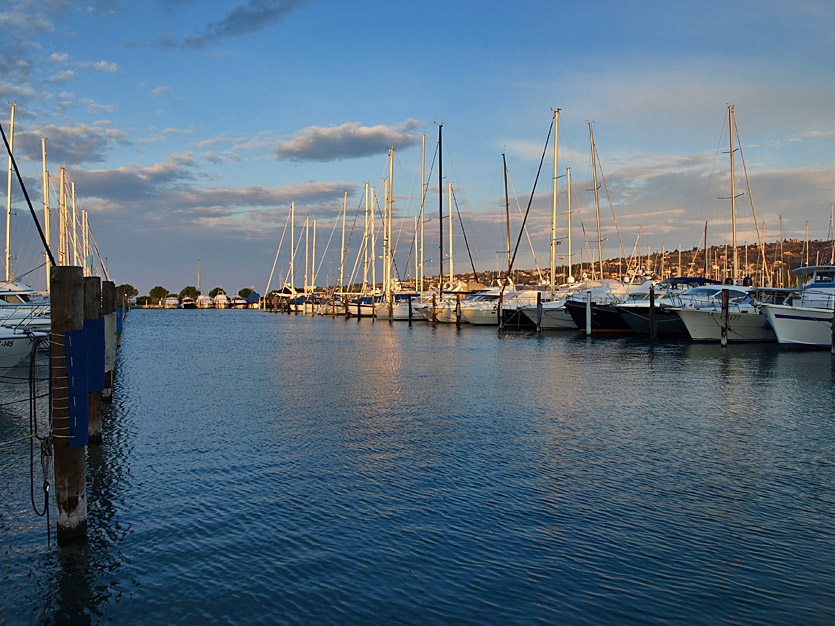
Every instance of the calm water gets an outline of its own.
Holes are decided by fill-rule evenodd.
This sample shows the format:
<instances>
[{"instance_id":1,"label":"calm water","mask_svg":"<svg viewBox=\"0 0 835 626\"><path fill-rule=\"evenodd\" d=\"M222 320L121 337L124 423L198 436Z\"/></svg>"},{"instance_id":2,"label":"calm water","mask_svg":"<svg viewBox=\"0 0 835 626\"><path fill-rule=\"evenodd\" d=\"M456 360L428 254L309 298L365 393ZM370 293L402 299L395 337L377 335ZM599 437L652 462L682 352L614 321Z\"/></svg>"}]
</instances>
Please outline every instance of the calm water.
<instances>
[{"instance_id":1,"label":"calm water","mask_svg":"<svg viewBox=\"0 0 835 626\"><path fill-rule=\"evenodd\" d=\"M651 345L639 340L590 340L571 334L499 334L495 330L276 315L251 311L132 311L128 318L119 360L116 400L109 410L104 445L89 452L90 541L84 549L47 547L44 521L33 514L29 500L28 446L0 447L0 623L157 623L422 624L835 623L835 379L829 353L785 353L772 346ZM0 408L0 441L28 434L26 407ZM1 402L21 391L0 382Z\"/></svg>"}]
</instances>

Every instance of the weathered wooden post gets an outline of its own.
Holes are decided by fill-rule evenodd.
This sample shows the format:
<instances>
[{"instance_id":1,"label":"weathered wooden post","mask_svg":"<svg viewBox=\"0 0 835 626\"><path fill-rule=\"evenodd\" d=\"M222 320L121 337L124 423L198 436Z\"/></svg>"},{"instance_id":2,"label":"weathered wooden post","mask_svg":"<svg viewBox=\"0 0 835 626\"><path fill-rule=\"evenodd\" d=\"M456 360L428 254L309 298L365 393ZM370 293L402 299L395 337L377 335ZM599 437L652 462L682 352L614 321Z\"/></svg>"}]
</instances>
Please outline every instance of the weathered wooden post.
<instances>
[{"instance_id":1,"label":"weathered wooden post","mask_svg":"<svg viewBox=\"0 0 835 626\"><path fill-rule=\"evenodd\" d=\"M499 295L497 313L497 322L500 331L503 327L503 291L501 291Z\"/></svg>"},{"instance_id":2,"label":"weathered wooden post","mask_svg":"<svg viewBox=\"0 0 835 626\"><path fill-rule=\"evenodd\" d=\"M116 352L116 290L114 281L103 281L102 286L102 316L104 320L105 342L105 379L102 397L104 401L112 401Z\"/></svg>"},{"instance_id":3,"label":"weathered wooden post","mask_svg":"<svg viewBox=\"0 0 835 626\"><path fill-rule=\"evenodd\" d=\"M432 293L432 323L435 324L437 320L436 319L436 294Z\"/></svg>"},{"instance_id":4,"label":"weathered wooden post","mask_svg":"<svg viewBox=\"0 0 835 626\"><path fill-rule=\"evenodd\" d=\"M116 344L117 348L121 346L121 340L124 317L125 305L125 298L123 290L120 288L116 290L116 302L117 324L117 333Z\"/></svg>"},{"instance_id":5,"label":"weathered wooden post","mask_svg":"<svg viewBox=\"0 0 835 626\"><path fill-rule=\"evenodd\" d=\"M833 318L831 322L831 352L834 358L835 356L835 295L833 295Z\"/></svg>"},{"instance_id":6,"label":"weathered wooden post","mask_svg":"<svg viewBox=\"0 0 835 626\"><path fill-rule=\"evenodd\" d=\"M721 336L720 343L723 347L727 346L728 342L727 334L728 330L729 304L729 289L722 289L721 296Z\"/></svg>"},{"instance_id":7,"label":"weathered wooden post","mask_svg":"<svg viewBox=\"0 0 835 626\"><path fill-rule=\"evenodd\" d=\"M88 336L88 357L90 365L88 372L88 425L89 441L96 443L102 440L102 392L104 380L104 323L102 317L102 294L101 279L97 277L83 277L83 324Z\"/></svg>"},{"instance_id":8,"label":"weathered wooden post","mask_svg":"<svg viewBox=\"0 0 835 626\"><path fill-rule=\"evenodd\" d=\"M456 303L455 307L456 323L456 327L460 327L461 308L460 307L460 292L456 292Z\"/></svg>"},{"instance_id":9,"label":"weathered wooden post","mask_svg":"<svg viewBox=\"0 0 835 626\"><path fill-rule=\"evenodd\" d=\"M51 306L51 339L50 343L55 494L57 510L57 537L59 545L86 541L87 526L86 475L85 459L87 435L87 425L83 424L83 436L76 416L71 416L70 373L66 357L67 351L66 333L83 329L83 277L81 268L73 266L53 266L51 270L50 284Z\"/></svg>"},{"instance_id":10,"label":"weathered wooden post","mask_svg":"<svg viewBox=\"0 0 835 626\"><path fill-rule=\"evenodd\" d=\"M413 303L412 296L409 296L408 301L408 319L410 323L413 321Z\"/></svg>"},{"instance_id":11,"label":"weathered wooden post","mask_svg":"<svg viewBox=\"0 0 835 626\"><path fill-rule=\"evenodd\" d=\"M542 328L542 299L541 292L537 291L537 301L536 305L537 309L536 318L536 328L537 332L541 332Z\"/></svg>"},{"instance_id":12,"label":"weathered wooden post","mask_svg":"<svg viewBox=\"0 0 835 626\"><path fill-rule=\"evenodd\" d=\"M586 325L585 332L586 336L591 336L592 332L592 294L590 290L586 292Z\"/></svg>"},{"instance_id":13,"label":"weathered wooden post","mask_svg":"<svg viewBox=\"0 0 835 626\"><path fill-rule=\"evenodd\" d=\"M654 286L651 286L649 290L649 315L650 337L651 341L655 341L657 337L657 325L655 306L655 299Z\"/></svg>"}]
</instances>

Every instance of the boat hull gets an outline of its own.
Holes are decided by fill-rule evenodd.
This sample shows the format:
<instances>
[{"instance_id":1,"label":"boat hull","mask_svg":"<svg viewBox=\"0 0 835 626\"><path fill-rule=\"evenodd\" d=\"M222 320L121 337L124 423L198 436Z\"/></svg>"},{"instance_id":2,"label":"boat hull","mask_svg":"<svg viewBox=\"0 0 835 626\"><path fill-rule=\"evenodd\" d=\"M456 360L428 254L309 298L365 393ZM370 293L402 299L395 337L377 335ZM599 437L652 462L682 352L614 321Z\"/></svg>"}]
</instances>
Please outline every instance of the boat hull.
<instances>
[{"instance_id":1,"label":"boat hull","mask_svg":"<svg viewBox=\"0 0 835 626\"><path fill-rule=\"evenodd\" d=\"M681 338L689 338L688 330L681 318L675 311L664 308L656 307L655 312L656 337ZM617 308L622 318L636 334L645 335L651 334L649 305L642 307L634 307L618 306Z\"/></svg>"},{"instance_id":2,"label":"boat hull","mask_svg":"<svg viewBox=\"0 0 835 626\"><path fill-rule=\"evenodd\" d=\"M774 331L780 346L784 348L805 349L823 349L830 348L832 344L832 322L833 314L832 310L772 304L765 304L761 307Z\"/></svg>"},{"instance_id":3,"label":"boat hull","mask_svg":"<svg viewBox=\"0 0 835 626\"><path fill-rule=\"evenodd\" d=\"M776 340L775 334L766 316L761 314L754 308L750 310L732 311L728 312L727 333L727 341L732 342L772 342ZM689 335L694 342L720 342L722 338L722 311L714 309L676 309L675 311L685 326Z\"/></svg>"},{"instance_id":4,"label":"boat hull","mask_svg":"<svg viewBox=\"0 0 835 626\"><path fill-rule=\"evenodd\" d=\"M612 305L604 305L591 302L591 334L600 334L623 335L634 334L633 330L624 320L617 309ZM568 300L565 304L565 308L571 316L575 324L580 331L586 332L586 302Z\"/></svg>"}]
</instances>

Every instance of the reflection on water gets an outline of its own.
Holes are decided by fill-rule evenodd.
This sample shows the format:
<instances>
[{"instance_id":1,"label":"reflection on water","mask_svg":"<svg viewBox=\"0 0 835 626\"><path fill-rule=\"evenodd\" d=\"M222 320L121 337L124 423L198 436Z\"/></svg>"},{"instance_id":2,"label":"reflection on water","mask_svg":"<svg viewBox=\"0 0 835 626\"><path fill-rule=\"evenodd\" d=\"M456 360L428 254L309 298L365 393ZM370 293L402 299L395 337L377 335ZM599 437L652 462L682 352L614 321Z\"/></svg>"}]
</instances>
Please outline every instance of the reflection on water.
<instances>
[{"instance_id":1,"label":"reflection on water","mask_svg":"<svg viewBox=\"0 0 835 626\"><path fill-rule=\"evenodd\" d=\"M42 524L34 523L19 476L6 473L22 461L0 450L4 480L0 522L8 568L0 598L0 614L11 622L117 622L370 623L638 623L671 621L785 623L831 623L835 618L833 516L833 375L829 353L788 353L771 346L656 344L633 339L592 340L575 334L498 333L490 329L270 315L251 311L133 311L128 320L120 359L115 403L107 413L104 444L89 453L90 542L74 550L47 549Z\"/></svg>"}]
</instances>

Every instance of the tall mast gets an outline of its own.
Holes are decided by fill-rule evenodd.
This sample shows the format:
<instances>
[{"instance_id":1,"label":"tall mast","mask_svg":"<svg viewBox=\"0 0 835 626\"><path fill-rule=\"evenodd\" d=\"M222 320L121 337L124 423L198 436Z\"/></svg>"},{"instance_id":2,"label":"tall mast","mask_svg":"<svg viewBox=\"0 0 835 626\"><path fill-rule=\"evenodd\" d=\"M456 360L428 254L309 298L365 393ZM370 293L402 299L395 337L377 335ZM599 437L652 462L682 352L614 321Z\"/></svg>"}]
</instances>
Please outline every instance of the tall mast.
<instances>
[{"instance_id":1,"label":"tall mast","mask_svg":"<svg viewBox=\"0 0 835 626\"><path fill-rule=\"evenodd\" d=\"M371 262L372 284L372 303L373 301L373 294L376 289L376 243L375 220L376 206L375 189L371 186L371 202L370 225L371 251Z\"/></svg>"},{"instance_id":2,"label":"tall mast","mask_svg":"<svg viewBox=\"0 0 835 626\"><path fill-rule=\"evenodd\" d=\"M443 187L442 182L443 178L442 169L442 131L443 125L439 124L438 154L439 166L438 184L439 192L439 283L438 287L440 296L443 296Z\"/></svg>"},{"instance_id":3,"label":"tall mast","mask_svg":"<svg viewBox=\"0 0 835 626\"><path fill-rule=\"evenodd\" d=\"M197 287L198 295L202 294L201 287L201 273L200 262L200 258L198 258L198 283Z\"/></svg>"},{"instance_id":4,"label":"tall mast","mask_svg":"<svg viewBox=\"0 0 835 626\"><path fill-rule=\"evenodd\" d=\"M707 241L708 229L708 223L706 220L704 230L704 261L705 265L704 270L704 277L708 278L709 261L708 256L708 245Z\"/></svg>"},{"instance_id":5,"label":"tall mast","mask_svg":"<svg viewBox=\"0 0 835 626\"><path fill-rule=\"evenodd\" d=\"M82 235L83 275L86 276L90 275L87 261L89 254L88 218L88 213L86 210L82 210Z\"/></svg>"},{"instance_id":6,"label":"tall mast","mask_svg":"<svg viewBox=\"0 0 835 626\"><path fill-rule=\"evenodd\" d=\"M43 183L45 237L47 244L47 248L51 247L50 228L49 186L49 177L46 166L46 157L45 138L41 138L42 142ZM50 289L51 263L49 261L49 252L45 250L45 264L47 291Z\"/></svg>"},{"instance_id":7,"label":"tall mast","mask_svg":"<svg viewBox=\"0 0 835 626\"><path fill-rule=\"evenodd\" d=\"M74 180L71 184L72 215L72 234L73 256L73 266L79 266L78 244L77 223L78 222L77 215L75 185Z\"/></svg>"},{"instance_id":8,"label":"tall mast","mask_svg":"<svg viewBox=\"0 0 835 626\"><path fill-rule=\"evenodd\" d=\"M572 262L572 220L571 213L572 215L571 200L572 191L571 182L571 169L569 166L567 170L568 206L568 263L567 282L573 283Z\"/></svg>"},{"instance_id":9,"label":"tall mast","mask_svg":"<svg viewBox=\"0 0 835 626\"><path fill-rule=\"evenodd\" d=\"M426 133L422 134L422 142L421 161L422 165L421 172L421 197L420 220L420 250L419 279L419 292L422 293L424 289L424 225L425 221L424 214L425 197L427 184L425 178L425 155Z\"/></svg>"},{"instance_id":10,"label":"tall mast","mask_svg":"<svg viewBox=\"0 0 835 626\"><path fill-rule=\"evenodd\" d=\"M67 250L66 231L67 227L66 220L66 178L65 167L60 167L59 190L59 265L67 265Z\"/></svg>"},{"instance_id":11,"label":"tall mast","mask_svg":"<svg viewBox=\"0 0 835 626\"><path fill-rule=\"evenodd\" d=\"M556 233L557 219L557 187L558 165L558 121L560 109L556 108L554 112L555 140L554 145L553 193L552 229L551 246L550 287L551 297L553 298L556 286L556 255L557 237Z\"/></svg>"},{"instance_id":12,"label":"tall mast","mask_svg":"<svg viewBox=\"0 0 835 626\"><path fill-rule=\"evenodd\" d=\"M345 232L346 222L347 200L347 190L344 192L342 230L342 238L339 273L339 282L340 288L344 293L344 270L345 248Z\"/></svg>"},{"instance_id":13,"label":"tall mast","mask_svg":"<svg viewBox=\"0 0 835 626\"><path fill-rule=\"evenodd\" d=\"M290 248L291 252L290 265L290 286L291 294L295 294L295 271L294 262L295 252L294 229L295 218L294 213L294 202L291 202L291 243Z\"/></svg>"},{"instance_id":14,"label":"tall mast","mask_svg":"<svg viewBox=\"0 0 835 626\"><path fill-rule=\"evenodd\" d=\"M733 105L728 105L729 115L730 154L731 186L732 222L733 269L733 282L736 283L738 276L738 256L736 232L736 211L735 202L736 198L735 185L734 152L733 115L734 109Z\"/></svg>"},{"instance_id":15,"label":"tall mast","mask_svg":"<svg viewBox=\"0 0 835 626\"><path fill-rule=\"evenodd\" d=\"M502 152L504 181L506 217L506 232L507 248L507 259L508 275L510 274L512 261L511 254L510 226L509 211L509 200L507 176L506 157Z\"/></svg>"},{"instance_id":16,"label":"tall mast","mask_svg":"<svg viewBox=\"0 0 835 626\"><path fill-rule=\"evenodd\" d=\"M390 169L388 199L388 213L386 222L387 244L387 248L386 297L387 302L391 302L392 296L392 291L391 287L392 279L392 261L393 257L392 248L392 227L393 205L393 170L394 150L393 146L390 150Z\"/></svg>"},{"instance_id":17,"label":"tall mast","mask_svg":"<svg viewBox=\"0 0 835 626\"><path fill-rule=\"evenodd\" d=\"M309 215L305 217L305 263L304 286L304 291L305 295L308 291L309 281L309 237L310 233L309 228Z\"/></svg>"},{"instance_id":18,"label":"tall mast","mask_svg":"<svg viewBox=\"0 0 835 626\"><path fill-rule=\"evenodd\" d=\"M13 166L12 161L12 157L14 138L14 121L16 104L11 104L11 111L9 141L9 150L10 152L8 161L7 182L6 217L5 261L5 281L10 281L12 277L11 266L10 241L11 212L12 178L12 172Z\"/></svg>"},{"instance_id":19,"label":"tall mast","mask_svg":"<svg viewBox=\"0 0 835 626\"><path fill-rule=\"evenodd\" d=\"M315 290L316 282L316 239L317 221L315 218L313 222L312 255L311 270L311 292Z\"/></svg>"},{"instance_id":20,"label":"tall mast","mask_svg":"<svg viewBox=\"0 0 835 626\"><path fill-rule=\"evenodd\" d=\"M592 125L589 121L593 171L594 185L594 193L596 212L596 216L598 240L599 263L600 271L600 280L604 279L603 278L602 239L600 225L599 198L596 165L596 148L594 143Z\"/></svg>"},{"instance_id":21,"label":"tall mast","mask_svg":"<svg viewBox=\"0 0 835 626\"><path fill-rule=\"evenodd\" d=\"M454 278L453 259L453 210L452 184L450 181L448 184L449 208L448 210L449 216L449 277L450 287L452 288Z\"/></svg>"},{"instance_id":22,"label":"tall mast","mask_svg":"<svg viewBox=\"0 0 835 626\"><path fill-rule=\"evenodd\" d=\"M362 292L364 295L366 287L368 276L369 244L368 238L369 218L369 183L365 182L365 215L364 224L363 247L364 256L363 271L363 279Z\"/></svg>"}]
</instances>

